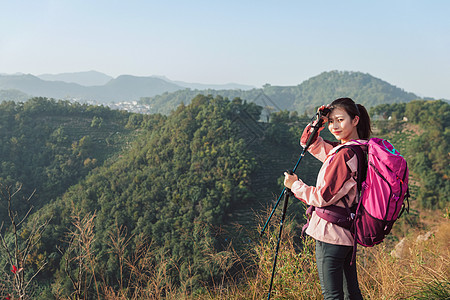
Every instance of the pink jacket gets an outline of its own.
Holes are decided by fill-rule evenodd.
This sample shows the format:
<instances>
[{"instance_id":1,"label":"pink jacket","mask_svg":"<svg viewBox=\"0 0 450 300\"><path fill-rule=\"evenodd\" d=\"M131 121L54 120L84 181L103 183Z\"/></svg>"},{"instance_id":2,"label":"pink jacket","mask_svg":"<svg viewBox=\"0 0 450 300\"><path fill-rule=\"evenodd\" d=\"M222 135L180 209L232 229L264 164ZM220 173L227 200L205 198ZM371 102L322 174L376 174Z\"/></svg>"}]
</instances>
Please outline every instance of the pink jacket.
<instances>
[{"instance_id":1,"label":"pink jacket","mask_svg":"<svg viewBox=\"0 0 450 300\"><path fill-rule=\"evenodd\" d=\"M337 152L342 146L356 143L351 141L344 144L327 141L318 135L308 150L313 156L323 162L317 178L316 186L309 186L300 180L296 181L292 186L291 190L297 198L309 205L320 207L331 205L333 204L344 207L341 200L343 197L350 207L357 202L357 173L358 163L356 154L350 148L345 148ZM350 231L329 222L319 217L313 211L306 233L315 239L324 242L332 244L353 246L353 238ZM303 147L312 131L311 125L308 125L305 129L301 138L301 143Z\"/></svg>"}]
</instances>

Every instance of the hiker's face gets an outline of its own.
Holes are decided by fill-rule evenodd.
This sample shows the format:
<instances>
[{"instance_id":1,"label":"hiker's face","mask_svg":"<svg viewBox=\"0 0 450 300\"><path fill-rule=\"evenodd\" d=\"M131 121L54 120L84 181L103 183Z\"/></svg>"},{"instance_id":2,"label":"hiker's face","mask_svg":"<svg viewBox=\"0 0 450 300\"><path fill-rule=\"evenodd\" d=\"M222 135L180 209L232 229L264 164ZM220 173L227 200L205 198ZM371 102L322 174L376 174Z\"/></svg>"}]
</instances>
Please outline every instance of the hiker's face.
<instances>
[{"instance_id":1,"label":"hiker's face","mask_svg":"<svg viewBox=\"0 0 450 300\"><path fill-rule=\"evenodd\" d=\"M357 131L357 125L359 121L359 117L357 116L352 120L350 116L344 109L337 107L339 108L334 108L328 116L328 127L330 131L335 137L335 138L343 143L347 142L353 139L358 139L359 137Z\"/></svg>"}]
</instances>

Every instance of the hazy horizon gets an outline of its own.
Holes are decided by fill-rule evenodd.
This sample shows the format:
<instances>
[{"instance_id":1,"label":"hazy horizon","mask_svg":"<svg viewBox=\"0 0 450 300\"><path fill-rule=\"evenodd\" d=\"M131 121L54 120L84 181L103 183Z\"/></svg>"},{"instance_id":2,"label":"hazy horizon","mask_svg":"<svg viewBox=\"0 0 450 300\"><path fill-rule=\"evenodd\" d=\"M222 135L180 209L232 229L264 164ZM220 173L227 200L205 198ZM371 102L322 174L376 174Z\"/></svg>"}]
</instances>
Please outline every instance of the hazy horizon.
<instances>
[{"instance_id":1,"label":"hazy horizon","mask_svg":"<svg viewBox=\"0 0 450 300\"><path fill-rule=\"evenodd\" d=\"M0 73L12 74L19 73L38 75L84 72L94 70L115 78L120 75L147 76L163 76L171 80L207 84L223 84L234 83L259 87L267 83L282 86L296 85L323 72L335 70L367 73L420 96L450 99L450 40L448 36L450 25L447 14L450 10L450 1L379 1L372 3L353 1L338 2L327 0L319 2L301 1L286 1L279 3L264 1L230 1L219 3L203 1L142 1L114 2L101 0L93 2L84 1L64 2L50 0L0 1Z\"/></svg>"}]
</instances>

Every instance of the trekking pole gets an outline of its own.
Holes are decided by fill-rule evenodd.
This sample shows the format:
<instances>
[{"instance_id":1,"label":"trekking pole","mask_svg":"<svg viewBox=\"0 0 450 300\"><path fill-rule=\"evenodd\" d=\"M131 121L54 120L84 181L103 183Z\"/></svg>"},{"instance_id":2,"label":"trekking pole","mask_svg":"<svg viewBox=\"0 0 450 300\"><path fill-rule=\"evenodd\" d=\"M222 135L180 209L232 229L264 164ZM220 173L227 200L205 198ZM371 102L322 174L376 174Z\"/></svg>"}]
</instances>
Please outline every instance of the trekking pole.
<instances>
[{"instance_id":1,"label":"trekking pole","mask_svg":"<svg viewBox=\"0 0 450 300\"><path fill-rule=\"evenodd\" d=\"M268 294L267 300L269 300L271 295L272 287L275 273L278 254L281 239L283 226L286 214L288 203L289 198L292 194L291 190L286 188L284 191L284 204L281 218L279 232L276 249L274 259L272 273L269 289ZM292 175L293 171L289 170L288 173Z\"/></svg>"},{"instance_id":2,"label":"trekking pole","mask_svg":"<svg viewBox=\"0 0 450 300\"><path fill-rule=\"evenodd\" d=\"M317 113L318 117L318 121L316 125L312 127L314 128L314 129L307 142L301 153L301 154L296 164L292 170L293 173L295 173L302 159L305 155L307 150L311 144L313 140L314 137L322 125L323 123L322 115L326 115L331 111L327 108L321 110ZM275 205L270 214L265 224L260 233L260 236L262 236L268 225L276 209L280 202L283 195L286 191L286 187L285 186L280 194Z\"/></svg>"},{"instance_id":3,"label":"trekking pole","mask_svg":"<svg viewBox=\"0 0 450 300\"><path fill-rule=\"evenodd\" d=\"M275 273L278 254L279 249L281 240L283 226L286 214L288 203L289 196L293 195L292 191L285 187L281 193L272 211L261 232L260 236L262 236L282 197L284 195L285 200L282 214L280 224L279 232L275 254L273 266L271 279L269 289L267 300L270 299ZM318 120L317 124L313 127L314 129L307 142L293 170L286 171L291 175L295 172L297 168L318 131L323 123L322 115L326 115L331 111L327 108L324 109L317 112Z\"/></svg>"}]
</instances>

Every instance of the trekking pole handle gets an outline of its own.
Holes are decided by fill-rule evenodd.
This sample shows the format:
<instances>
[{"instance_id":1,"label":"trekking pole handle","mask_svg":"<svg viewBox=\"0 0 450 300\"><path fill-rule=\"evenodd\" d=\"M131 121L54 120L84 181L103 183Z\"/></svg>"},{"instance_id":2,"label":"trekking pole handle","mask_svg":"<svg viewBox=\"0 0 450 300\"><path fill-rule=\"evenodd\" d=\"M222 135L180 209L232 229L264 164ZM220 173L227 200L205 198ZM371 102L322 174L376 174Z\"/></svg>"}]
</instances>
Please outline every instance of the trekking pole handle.
<instances>
[{"instance_id":1,"label":"trekking pole handle","mask_svg":"<svg viewBox=\"0 0 450 300\"><path fill-rule=\"evenodd\" d=\"M311 127L315 128L314 129L313 133L310 135L305 146L305 151L311 144L315 136L318 131L322 126L324 121L324 119L322 119L322 116L327 116L330 111L330 109L328 108L324 108L323 110L319 110L317 114L318 118L317 124ZM295 173L295 168L294 171Z\"/></svg>"}]
</instances>

